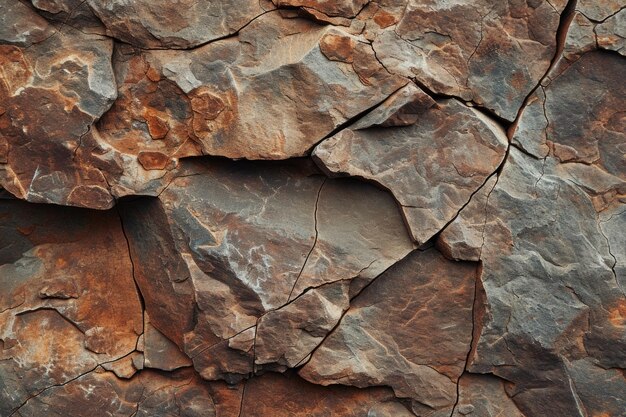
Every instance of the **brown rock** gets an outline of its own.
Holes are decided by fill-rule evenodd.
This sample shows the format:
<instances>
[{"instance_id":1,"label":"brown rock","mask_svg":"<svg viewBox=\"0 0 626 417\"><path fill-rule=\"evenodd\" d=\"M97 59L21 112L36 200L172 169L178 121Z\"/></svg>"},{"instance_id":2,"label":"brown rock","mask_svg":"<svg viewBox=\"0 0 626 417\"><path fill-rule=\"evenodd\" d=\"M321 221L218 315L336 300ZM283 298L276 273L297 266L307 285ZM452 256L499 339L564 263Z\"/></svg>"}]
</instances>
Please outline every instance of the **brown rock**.
<instances>
[{"instance_id":1,"label":"brown rock","mask_svg":"<svg viewBox=\"0 0 626 417\"><path fill-rule=\"evenodd\" d=\"M138 160L144 169L149 170L162 170L166 168L172 160L168 156L159 152L140 152L138 156Z\"/></svg>"},{"instance_id":2,"label":"brown rock","mask_svg":"<svg viewBox=\"0 0 626 417\"><path fill-rule=\"evenodd\" d=\"M65 26L73 27L87 33L105 35L106 31L104 26L100 20L96 17L86 1L80 0L30 0L33 6L38 9L40 14L50 21L56 23L62 31Z\"/></svg>"},{"instance_id":3,"label":"brown rock","mask_svg":"<svg viewBox=\"0 0 626 417\"><path fill-rule=\"evenodd\" d=\"M474 294L475 264L449 263L434 248L424 252L416 251L384 273L358 296L338 326L323 342L300 372L301 376L312 382L324 385L341 383L362 387L377 385L392 386L396 396L415 400L414 409L428 408L432 412L445 409L449 413L456 400L456 382L463 372L472 334L471 316Z\"/></svg>"},{"instance_id":4,"label":"brown rock","mask_svg":"<svg viewBox=\"0 0 626 417\"><path fill-rule=\"evenodd\" d=\"M450 95L473 101L505 119L513 121L527 96L545 74L556 51L556 33L561 13L566 5L565 1L540 1L528 3L506 1L493 4L487 1L461 1L453 3L409 1L397 26L375 36L373 47L383 64L393 72L415 79L437 93Z\"/></svg>"},{"instance_id":5,"label":"brown rock","mask_svg":"<svg viewBox=\"0 0 626 417\"><path fill-rule=\"evenodd\" d=\"M101 1L87 0L89 6L106 27L108 34L124 42L144 48L189 48L234 34L265 12L261 2L256 0L222 1L209 0L191 1L186 0L173 3L168 1L141 0L130 3L110 0Z\"/></svg>"},{"instance_id":6,"label":"brown rock","mask_svg":"<svg viewBox=\"0 0 626 417\"><path fill-rule=\"evenodd\" d=\"M459 381L459 400L451 417L474 416L493 416L524 417L506 393L505 387L507 382L490 375L480 375L464 374Z\"/></svg>"},{"instance_id":7,"label":"brown rock","mask_svg":"<svg viewBox=\"0 0 626 417\"><path fill-rule=\"evenodd\" d=\"M0 264L0 279L3 290L0 299L0 384L0 414L8 415L30 397L54 385L64 384L99 365L119 359L134 351L143 328L140 300L134 286L131 261L117 215L113 212L97 213L74 209L30 205L13 200L0 200L0 217L11 243L3 246L3 258Z\"/></svg>"},{"instance_id":8,"label":"brown rock","mask_svg":"<svg viewBox=\"0 0 626 417\"><path fill-rule=\"evenodd\" d=\"M507 140L502 129L475 109L463 105L454 100L445 100L421 112L413 126L386 129L374 128L362 130L346 129L316 147L313 155L324 169L334 174L347 174L373 180L392 192L401 207L414 239L419 243L425 242L445 226L469 200L471 196L499 166L505 155ZM386 112L386 106L376 110L372 113Z\"/></svg>"},{"instance_id":9,"label":"brown rock","mask_svg":"<svg viewBox=\"0 0 626 417\"><path fill-rule=\"evenodd\" d=\"M375 277L411 250L412 246L397 208L389 195L371 186L348 180L325 180L309 168L286 165L269 165L258 163L229 163L212 159L202 174L178 178L160 195L176 245L188 270L184 283L193 286L198 309L193 330L185 335L185 352L193 359L195 368L206 378L213 379L225 376L233 380L253 372L255 343L260 343L258 364L270 366L275 360L278 366L293 366L311 352L327 331L332 329L347 306L349 298L347 285L314 288L327 284L358 279L362 285ZM286 340L302 338L302 344L295 346L272 342L281 332ZM272 321L282 324L264 334L254 328L257 324L262 327ZM312 334L301 336L301 329L310 329ZM140 271L137 279L143 290L143 279ZM352 208L350 215L343 210L349 204ZM151 320L155 319L146 301ZM183 265L178 260L169 265ZM149 289L143 295L150 298ZM160 300L168 296L159 294Z\"/></svg>"},{"instance_id":10,"label":"brown rock","mask_svg":"<svg viewBox=\"0 0 626 417\"><path fill-rule=\"evenodd\" d=\"M179 347L162 333L149 323L149 314L144 314L143 352L144 360L144 366L147 368L153 368L167 371L171 371L182 367L191 366L191 361L182 352Z\"/></svg>"},{"instance_id":11,"label":"brown rock","mask_svg":"<svg viewBox=\"0 0 626 417\"><path fill-rule=\"evenodd\" d=\"M0 43L4 44L15 45L19 47L28 47L34 44L42 42L53 35L56 32L53 26L23 3L18 1L13 2L9 1L3 1L0 5Z\"/></svg>"},{"instance_id":12,"label":"brown rock","mask_svg":"<svg viewBox=\"0 0 626 417\"><path fill-rule=\"evenodd\" d=\"M92 125L108 108L117 96L110 61L112 42L105 38L84 34L78 30L68 29L21 48L1 44L3 69L0 75L0 99L8 109L0 116L0 149L5 148L5 156L0 164L0 184L14 195L27 200L105 209L112 207L113 201L105 177L97 165L81 156L77 159L77 151ZM36 33L34 26L38 20L23 15L11 15L18 25L29 27L28 33Z\"/></svg>"},{"instance_id":13,"label":"brown rock","mask_svg":"<svg viewBox=\"0 0 626 417\"><path fill-rule=\"evenodd\" d=\"M176 143L182 143L191 135L200 146L202 153L233 158L262 159L281 159L304 155L318 142L343 123L383 101L406 82L399 77L390 75L376 60L372 49L363 39L331 27L322 27L300 19L282 19L277 11L258 18L239 33L237 42L230 40L219 41L191 51L154 51L132 59L142 62L146 61L163 75L160 83L175 84L178 95L168 94L164 97L180 97L182 101L175 107L166 101L155 108L170 125L169 137ZM118 117L122 120L128 120L128 106L123 106ZM171 127L188 120L186 132ZM206 66L191 65L192 62L209 62Z\"/></svg>"},{"instance_id":14,"label":"brown rock","mask_svg":"<svg viewBox=\"0 0 626 417\"><path fill-rule=\"evenodd\" d=\"M368 0L340 0L336 1L320 0L271 0L278 6L305 7L303 8L311 9L329 16L339 16L347 18L355 17L368 2Z\"/></svg>"},{"instance_id":15,"label":"brown rock","mask_svg":"<svg viewBox=\"0 0 626 417\"><path fill-rule=\"evenodd\" d=\"M463 208L458 217L449 224L439 235L436 242L438 248L447 258L455 260L476 261L480 261L484 242L484 231L486 226L487 216L486 212L489 207L489 198L491 193L497 182L497 175L493 175L486 182L471 198L468 204ZM497 218L493 221L499 221Z\"/></svg>"},{"instance_id":16,"label":"brown rock","mask_svg":"<svg viewBox=\"0 0 626 417\"><path fill-rule=\"evenodd\" d=\"M64 385L52 388L25 403L19 410L19 416L32 417L44 415L57 416L70 415L80 417L104 414L118 417L132 415L144 417L158 415L181 416L218 416L237 417L234 413L223 413L224 407L216 404L213 398L215 391L226 391L226 387L204 383L198 377L187 371L181 371L165 375L149 371L140 372L137 376L128 381L118 379L112 372L103 372L100 368Z\"/></svg>"},{"instance_id":17,"label":"brown rock","mask_svg":"<svg viewBox=\"0 0 626 417\"><path fill-rule=\"evenodd\" d=\"M408 417L412 415L403 404L396 399L388 388L376 387L361 389L340 386L332 387L323 387L306 382L293 373L286 376L274 374L268 374L249 380L246 384L240 417L266 416L270 415L278 417L287 416L322 416L331 415L341 417L373 416L378 417Z\"/></svg>"},{"instance_id":18,"label":"brown rock","mask_svg":"<svg viewBox=\"0 0 626 417\"><path fill-rule=\"evenodd\" d=\"M611 268L616 264L612 249L621 247L612 236L610 241L604 236L591 199L563 171L555 158L549 157L542 161L527 156L513 147L484 210L482 225L475 221L475 215L462 213L450 226L471 229L478 223L484 237L481 254L482 266L481 279L484 292L478 302L475 343L468 368L470 372L492 373L514 383L507 391L524 415L540 415L551 410L567 415L579 415L580 407L578 389L567 382L574 377L567 368L570 362L588 356L603 367L621 366L624 360L621 348L611 348L624 345L621 323L609 325L611 314L617 311L624 296L624 279ZM616 216L615 225L623 221ZM597 278L590 281L589 275Z\"/></svg>"},{"instance_id":19,"label":"brown rock","mask_svg":"<svg viewBox=\"0 0 626 417\"><path fill-rule=\"evenodd\" d=\"M0 0L0 416L163 416L180 417L311 416L378 417L545 416L618 417L626 411L626 125L624 117L624 0L454 0L244 0L238 1Z\"/></svg>"}]
</instances>

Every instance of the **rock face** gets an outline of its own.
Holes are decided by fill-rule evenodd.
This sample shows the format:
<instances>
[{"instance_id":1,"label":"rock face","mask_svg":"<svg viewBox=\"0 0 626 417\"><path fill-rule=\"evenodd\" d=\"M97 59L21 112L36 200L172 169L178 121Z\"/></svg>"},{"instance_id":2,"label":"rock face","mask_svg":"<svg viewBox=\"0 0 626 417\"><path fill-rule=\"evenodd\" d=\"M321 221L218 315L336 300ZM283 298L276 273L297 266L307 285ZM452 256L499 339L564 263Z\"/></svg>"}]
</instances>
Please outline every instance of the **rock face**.
<instances>
[{"instance_id":1,"label":"rock face","mask_svg":"<svg viewBox=\"0 0 626 417\"><path fill-rule=\"evenodd\" d=\"M555 53L560 16L566 5L565 1L535 1L531 2L505 1L500 2L463 0L451 2L408 0L400 15L392 1L388 12L383 4L374 23L391 26L378 30L374 29L374 48L380 55L381 62L393 72L412 78L437 93L458 97L464 100L473 102L512 122L525 98L545 74Z\"/></svg>"},{"instance_id":2,"label":"rock face","mask_svg":"<svg viewBox=\"0 0 626 417\"><path fill-rule=\"evenodd\" d=\"M454 1L432 0L244 0L238 1L0 0L0 417L86 416L258 417L262 416L419 417L554 416L625 417L626 405L626 117L625 5L621 0Z\"/></svg>"},{"instance_id":3,"label":"rock face","mask_svg":"<svg viewBox=\"0 0 626 417\"><path fill-rule=\"evenodd\" d=\"M369 128L359 125L345 129L317 146L313 154L323 168L331 173L351 175L373 180L392 192L399 203L415 241L423 244L451 220L502 162L507 148L507 140L503 130L475 109L469 108L455 100L431 101L418 109L415 123L405 127L380 128L380 122ZM388 108L384 105L368 116L368 120L379 116L387 122L386 113ZM423 100L425 93L413 86L414 100Z\"/></svg>"},{"instance_id":4,"label":"rock face","mask_svg":"<svg viewBox=\"0 0 626 417\"><path fill-rule=\"evenodd\" d=\"M340 383L362 387L383 385L390 386L398 397L413 399L416 414L428 410L452 409L456 399L456 385L464 367L472 335L472 321L464 319L472 316L476 264L449 262L433 248L424 252L416 251L387 271L361 293L336 329L323 342L300 372L305 379L325 385Z\"/></svg>"},{"instance_id":5,"label":"rock face","mask_svg":"<svg viewBox=\"0 0 626 417\"><path fill-rule=\"evenodd\" d=\"M208 0L196 1L153 1L143 0L131 2L112 0L88 0L87 2L93 13L105 26L107 34L118 40L143 48L164 48L185 49L235 34L250 22L265 12L262 1L255 0L223 1Z\"/></svg>"}]
</instances>

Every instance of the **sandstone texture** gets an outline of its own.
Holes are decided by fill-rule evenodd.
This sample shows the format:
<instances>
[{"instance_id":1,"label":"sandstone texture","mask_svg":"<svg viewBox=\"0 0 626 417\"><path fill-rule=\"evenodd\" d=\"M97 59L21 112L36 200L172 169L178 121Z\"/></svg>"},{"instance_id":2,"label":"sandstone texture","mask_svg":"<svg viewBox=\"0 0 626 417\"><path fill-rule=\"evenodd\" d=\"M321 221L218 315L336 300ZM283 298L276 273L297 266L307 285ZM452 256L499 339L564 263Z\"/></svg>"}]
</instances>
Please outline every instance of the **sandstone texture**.
<instances>
[{"instance_id":1,"label":"sandstone texture","mask_svg":"<svg viewBox=\"0 0 626 417\"><path fill-rule=\"evenodd\" d=\"M270 416L343 417L626 417L626 3L622 0L337 0L0 0L0 417L81 416L256 417Z\"/></svg>"}]
</instances>

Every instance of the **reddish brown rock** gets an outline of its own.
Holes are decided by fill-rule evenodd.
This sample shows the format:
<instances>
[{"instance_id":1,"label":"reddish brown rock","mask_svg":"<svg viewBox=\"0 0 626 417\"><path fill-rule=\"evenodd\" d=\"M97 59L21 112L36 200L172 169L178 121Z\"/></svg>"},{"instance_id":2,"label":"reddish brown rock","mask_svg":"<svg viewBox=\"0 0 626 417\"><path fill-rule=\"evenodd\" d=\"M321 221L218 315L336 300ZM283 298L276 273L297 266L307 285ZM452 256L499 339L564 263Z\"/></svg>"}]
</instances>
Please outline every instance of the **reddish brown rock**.
<instances>
[{"instance_id":1,"label":"reddish brown rock","mask_svg":"<svg viewBox=\"0 0 626 417\"><path fill-rule=\"evenodd\" d=\"M191 362L189 359L174 342L169 339L149 322L149 316L146 312L144 315L144 330L142 342L143 344L143 366L147 368L153 368L167 371L171 371L182 367L191 366Z\"/></svg>"},{"instance_id":2,"label":"reddish brown rock","mask_svg":"<svg viewBox=\"0 0 626 417\"><path fill-rule=\"evenodd\" d=\"M543 416L623 417L626 394L626 144L624 116L624 3L619 0L446 1L438 0L244 0L240 1L0 0L0 416L357 416L378 417Z\"/></svg>"},{"instance_id":3,"label":"reddish brown rock","mask_svg":"<svg viewBox=\"0 0 626 417\"><path fill-rule=\"evenodd\" d=\"M249 380L245 387L241 413L240 417L251 417L271 415L276 417L289 416L326 416L331 415L341 417L373 416L378 417L408 417L413 415L403 404L396 399L388 388L376 387L361 389L340 386L332 387L324 387L306 382L293 373L287 376L273 374L268 374Z\"/></svg>"},{"instance_id":4,"label":"reddish brown rock","mask_svg":"<svg viewBox=\"0 0 626 417\"><path fill-rule=\"evenodd\" d=\"M380 385L391 386L398 397L413 399L414 410L422 415L429 415L444 409L449 414L456 400L456 384L463 371L472 335L472 309L476 268L474 264L448 262L434 248L424 252L416 251L384 273L356 298L336 329L327 337L300 372L305 379L322 385L347 384L362 387Z\"/></svg>"},{"instance_id":5,"label":"reddish brown rock","mask_svg":"<svg viewBox=\"0 0 626 417\"><path fill-rule=\"evenodd\" d=\"M3 289L0 299L0 393L0 414L8 415L30 397L54 385L64 384L101 364L115 361L134 351L143 329L141 303L133 282L132 265L118 216L114 212L96 213L83 210L30 205L13 200L0 200L0 218L10 240L3 245L3 258L0 264L0 283ZM105 252L109 258L101 257Z\"/></svg>"},{"instance_id":6,"label":"reddish brown rock","mask_svg":"<svg viewBox=\"0 0 626 417\"><path fill-rule=\"evenodd\" d=\"M210 385L202 381L190 371L181 371L165 375L150 371L143 371L129 381L119 380L113 373L105 372L100 368L62 386L52 388L25 403L19 410L19 417L32 417L44 415L55 416L69 415L82 417L103 414L119 417L131 415L142 416L167 415L172 416L214 416L237 417L229 408L240 405L241 391L236 399L228 399L231 404L217 404L221 394L229 389L220 384Z\"/></svg>"},{"instance_id":7,"label":"reddish brown rock","mask_svg":"<svg viewBox=\"0 0 626 417\"><path fill-rule=\"evenodd\" d=\"M54 34L22 47L1 44L3 67L0 77L0 99L5 109L0 116L0 148L3 154L0 158L0 184L11 193L25 200L105 209L112 207L113 201L105 176L94 161L76 154L92 125L109 107L117 96L111 65L112 42L108 39L67 28L64 32L54 32L53 26L47 26ZM26 33L36 33L37 19L16 12L17 6L8 11L16 26L24 25Z\"/></svg>"}]
</instances>

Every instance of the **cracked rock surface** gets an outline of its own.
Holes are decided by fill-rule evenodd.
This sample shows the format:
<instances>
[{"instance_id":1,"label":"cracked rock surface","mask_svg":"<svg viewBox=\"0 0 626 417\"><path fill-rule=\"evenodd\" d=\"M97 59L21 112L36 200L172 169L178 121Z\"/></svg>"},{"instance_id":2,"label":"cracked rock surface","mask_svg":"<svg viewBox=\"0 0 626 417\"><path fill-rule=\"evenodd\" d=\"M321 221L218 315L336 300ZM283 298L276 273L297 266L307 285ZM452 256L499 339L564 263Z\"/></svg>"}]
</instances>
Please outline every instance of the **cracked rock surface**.
<instances>
[{"instance_id":1,"label":"cracked rock surface","mask_svg":"<svg viewBox=\"0 0 626 417\"><path fill-rule=\"evenodd\" d=\"M339 0L177 0L0 0L0 417L80 416L258 417L262 416L351 417L542 417L547 416L626 417L626 4L621 0Z\"/></svg>"}]
</instances>

